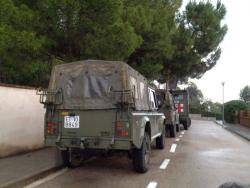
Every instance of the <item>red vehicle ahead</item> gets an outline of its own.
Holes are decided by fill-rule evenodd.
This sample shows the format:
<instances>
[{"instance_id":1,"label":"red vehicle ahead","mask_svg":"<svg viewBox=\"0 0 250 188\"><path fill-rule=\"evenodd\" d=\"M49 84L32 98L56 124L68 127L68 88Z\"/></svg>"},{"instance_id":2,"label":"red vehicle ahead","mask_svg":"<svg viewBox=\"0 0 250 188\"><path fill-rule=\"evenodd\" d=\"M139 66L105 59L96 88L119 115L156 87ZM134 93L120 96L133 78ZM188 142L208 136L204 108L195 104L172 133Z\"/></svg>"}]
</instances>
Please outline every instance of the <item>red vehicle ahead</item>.
<instances>
[{"instance_id":1,"label":"red vehicle ahead","mask_svg":"<svg viewBox=\"0 0 250 188\"><path fill-rule=\"evenodd\" d=\"M189 114L189 95L187 90L172 90L171 93L172 93L175 105L175 106L178 110L180 123L183 124L184 129L187 130L191 125L191 120Z\"/></svg>"}]
</instances>

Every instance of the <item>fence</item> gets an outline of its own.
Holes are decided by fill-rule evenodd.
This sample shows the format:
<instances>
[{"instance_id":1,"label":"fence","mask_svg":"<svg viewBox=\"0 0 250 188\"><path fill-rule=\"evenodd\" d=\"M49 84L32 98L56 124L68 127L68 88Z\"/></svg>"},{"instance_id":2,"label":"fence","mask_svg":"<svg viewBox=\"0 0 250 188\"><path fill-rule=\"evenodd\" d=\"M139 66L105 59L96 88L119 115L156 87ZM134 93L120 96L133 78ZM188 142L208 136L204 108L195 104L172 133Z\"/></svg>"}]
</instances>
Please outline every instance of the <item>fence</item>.
<instances>
[{"instance_id":1,"label":"fence","mask_svg":"<svg viewBox=\"0 0 250 188\"><path fill-rule=\"evenodd\" d=\"M250 128L250 110L240 110L238 113L238 120L239 124Z\"/></svg>"}]
</instances>

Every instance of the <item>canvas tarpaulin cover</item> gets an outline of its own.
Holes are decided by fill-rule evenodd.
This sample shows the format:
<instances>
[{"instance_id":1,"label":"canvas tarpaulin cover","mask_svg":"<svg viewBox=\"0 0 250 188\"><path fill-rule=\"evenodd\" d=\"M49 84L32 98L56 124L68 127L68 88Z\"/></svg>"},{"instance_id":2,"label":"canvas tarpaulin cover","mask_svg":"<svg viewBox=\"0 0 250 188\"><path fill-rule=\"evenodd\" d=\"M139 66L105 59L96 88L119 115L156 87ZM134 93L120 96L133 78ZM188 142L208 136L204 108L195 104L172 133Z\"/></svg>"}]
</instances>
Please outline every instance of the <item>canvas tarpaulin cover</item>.
<instances>
[{"instance_id":1,"label":"canvas tarpaulin cover","mask_svg":"<svg viewBox=\"0 0 250 188\"><path fill-rule=\"evenodd\" d=\"M122 94L123 93L115 91L130 90L131 94L126 94L126 100L133 101L137 110L149 110L148 100L147 83L145 78L125 63L117 61L88 60L87 60L86 61L82 61L64 64L55 66L52 71L49 87L50 91L62 90L63 96L63 103L56 108L61 109L108 109L117 108L117 104L121 102Z\"/></svg>"}]
</instances>

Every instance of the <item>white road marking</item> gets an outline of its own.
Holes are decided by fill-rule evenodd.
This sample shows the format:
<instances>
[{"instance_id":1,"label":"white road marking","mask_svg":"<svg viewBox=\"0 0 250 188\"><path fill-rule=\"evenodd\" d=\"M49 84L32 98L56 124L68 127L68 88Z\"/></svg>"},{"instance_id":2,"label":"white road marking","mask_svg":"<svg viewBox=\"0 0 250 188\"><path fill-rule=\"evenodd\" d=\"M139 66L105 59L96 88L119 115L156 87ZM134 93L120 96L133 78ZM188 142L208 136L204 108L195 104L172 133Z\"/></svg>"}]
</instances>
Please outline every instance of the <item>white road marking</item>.
<instances>
[{"instance_id":1,"label":"white road marking","mask_svg":"<svg viewBox=\"0 0 250 188\"><path fill-rule=\"evenodd\" d=\"M69 168L65 168L57 172L46 177L36 181L28 185L23 187L24 188L34 188L40 185L53 179L57 177L58 176L59 176L69 170L67 169Z\"/></svg>"},{"instance_id":2,"label":"white road marking","mask_svg":"<svg viewBox=\"0 0 250 188\"><path fill-rule=\"evenodd\" d=\"M178 136L181 138L184 136L182 135Z\"/></svg>"},{"instance_id":3,"label":"white road marking","mask_svg":"<svg viewBox=\"0 0 250 188\"><path fill-rule=\"evenodd\" d=\"M181 134L184 135L185 133L185 131L182 131Z\"/></svg>"},{"instance_id":4,"label":"white road marking","mask_svg":"<svg viewBox=\"0 0 250 188\"><path fill-rule=\"evenodd\" d=\"M147 187L148 188L156 188L158 183L156 182L150 182Z\"/></svg>"},{"instance_id":5,"label":"white road marking","mask_svg":"<svg viewBox=\"0 0 250 188\"><path fill-rule=\"evenodd\" d=\"M172 153L174 153L176 149L177 145L178 144L172 144L170 151Z\"/></svg>"},{"instance_id":6,"label":"white road marking","mask_svg":"<svg viewBox=\"0 0 250 188\"><path fill-rule=\"evenodd\" d=\"M160 167L159 168L163 170L166 169L166 168L168 165L170 161L170 159L165 159L162 163Z\"/></svg>"},{"instance_id":7,"label":"white road marking","mask_svg":"<svg viewBox=\"0 0 250 188\"><path fill-rule=\"evenodd\" d=\"M176 142L180 141L180 138L178 138L175 140Z\"/></svg>"}]
</instances>

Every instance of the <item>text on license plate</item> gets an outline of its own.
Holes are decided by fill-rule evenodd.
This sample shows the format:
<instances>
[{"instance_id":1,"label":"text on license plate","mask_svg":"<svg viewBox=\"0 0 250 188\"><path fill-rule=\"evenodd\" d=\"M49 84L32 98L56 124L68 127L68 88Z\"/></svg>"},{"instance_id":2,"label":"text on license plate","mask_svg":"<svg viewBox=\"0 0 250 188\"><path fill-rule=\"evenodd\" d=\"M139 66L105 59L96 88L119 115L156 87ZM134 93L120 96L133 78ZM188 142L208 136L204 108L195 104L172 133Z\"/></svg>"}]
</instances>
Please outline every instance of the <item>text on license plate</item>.
<instances>
[{"instance_id":1,"label":"text on license plate","mask_svg":"<svg viewBox=\"0 0 250 188\"><path fill-rule=\"evenodd\" d=\"M80 120L79 116L65 116L64 119L64 128L79 128Z\"/></svg>"}]
</instances>

